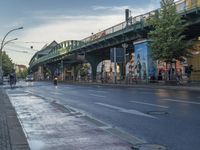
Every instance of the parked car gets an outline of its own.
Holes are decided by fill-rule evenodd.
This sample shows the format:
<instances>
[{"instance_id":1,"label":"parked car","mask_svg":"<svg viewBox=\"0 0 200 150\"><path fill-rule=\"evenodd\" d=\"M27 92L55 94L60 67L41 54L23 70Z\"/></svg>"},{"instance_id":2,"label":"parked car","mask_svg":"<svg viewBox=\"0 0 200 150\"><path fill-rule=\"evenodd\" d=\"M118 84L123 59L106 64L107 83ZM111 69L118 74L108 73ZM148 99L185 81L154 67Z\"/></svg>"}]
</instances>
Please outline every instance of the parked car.
<instances>
[{"instance_id":1,"label":"parked car","mask_svg":"<svg viewBox=\"0 0 200 150\"><path fill-rule=\"evenodd\" d=\"M30 81L34 81L33 75L27 75L25 82L26 80L27 82Z\"/></svg>"}]
</instances>

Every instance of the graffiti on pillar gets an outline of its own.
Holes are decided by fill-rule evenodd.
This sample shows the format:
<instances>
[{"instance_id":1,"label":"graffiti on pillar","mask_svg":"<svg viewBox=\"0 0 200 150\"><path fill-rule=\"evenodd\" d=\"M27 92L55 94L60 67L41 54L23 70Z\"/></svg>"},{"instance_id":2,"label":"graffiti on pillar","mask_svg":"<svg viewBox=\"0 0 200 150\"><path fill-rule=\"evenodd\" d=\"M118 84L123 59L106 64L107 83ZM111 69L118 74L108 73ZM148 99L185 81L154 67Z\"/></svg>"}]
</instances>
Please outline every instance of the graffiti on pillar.
<instances>
[{"instance_id":1,"label":"graffiti on pillar","mask_svg":"<svg viewBox=\"0 0 200 150\"><path fill-rule=\"evenodd\" d=\"M149 78L153 78L151 79L154 80L157 78L156 71L157 73L156 65L152 58L151 54L151 50L149 46L149 41L145 40L137 42L134 44L135 56L135 61L137 77L139 79L145 80Z\"/></svg>"},{"instance_id":2,"label":"graffiti on pillar","mask_svg":"<svg viewBox=\"0 0 200 150\"><path fill-rule=\"evenodd\" d=\"M136 73L135 72L136 68L135 70L136 66L135 68L135 63L134 59L135 61L134 57L134 53L132 53L131 56L131 58L128 62L126 66L126 76L129 82L131 82L134 77L135 79Z\"/></svg>"},{"instance_id":3,"label":"graffiti on pillar","mask_svg":"<svg viewBox=\"0 0 200 150\"><path fill-rule=\"evenodd\" d=\"M147 55L146 51L142 49L137 49L139 50L135 51L135 64L136 62L135 66L137 77L140 79L146 79L147 77Z\"/></svg>"}]
</instances>

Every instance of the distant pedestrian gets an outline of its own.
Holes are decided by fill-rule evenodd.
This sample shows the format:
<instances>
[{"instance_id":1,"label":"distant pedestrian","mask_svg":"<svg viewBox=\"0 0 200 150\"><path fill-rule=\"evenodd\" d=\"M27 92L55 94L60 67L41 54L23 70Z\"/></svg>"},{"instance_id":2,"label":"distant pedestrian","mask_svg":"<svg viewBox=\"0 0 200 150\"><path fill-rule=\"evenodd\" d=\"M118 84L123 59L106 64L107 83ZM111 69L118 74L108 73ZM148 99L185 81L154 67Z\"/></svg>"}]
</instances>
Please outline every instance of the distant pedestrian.
<instances>
[{"instance_id":1,"label":"distant pedestrian","mask_svg":"<svg viewBox=\"0 0 200 150\"><path fill-rule=\"evenodd\" d=\"M191 78L191 74L193 70L193 65L190 65L190 66L186 68L186 73L188 78L188 82L190 82Z\"/></svg>"},{"instance_id":2,"label":"distant pedestrian","mask_svg":"<svg viewBox=\"0 0 200 150\"><path fill-rule=\"evenodd\" d=\"M162 80L162 75L161 71L159 71L158 76L158 80Z\"/></svg>"},{"instance_id":3,"label":"distant pedestrian","mask_svg":"<svg viewBox=\"0 0 200 150\"><path fill-rule=\"evenodd\" d=\"M180 85L182 80L182 69L180 69L176 71L176 80L178 85Z\"/></svg>"},{"instance_id":4,"label":"distant pedestrian","mask_svg":"<svg viewBox=\"0 0 200 150\"><path fill-rule=\"evenodd\" d=\"M188 79L189 78L191 77L191 74L193 70L193 65L189 65L191 66L187 67L186 71Z\"/></svg>"},{"instance_id":5,"label":"distant pedestrian","mask_svg":"<svg viewBox=\"0 0 200 150\"><path fill-rule=\"evenodd\" d=\"M169 68L168 73L168 78L169 80L173 80L174 78L175 69L173 68Z\"/></svg>"},{"instance_id":6,"label":"distant pedestrian","mask_svg":"<svg viewBox=\"0 0 200 150\"><path fill-rule=\"evenodd\" d=\"M9 80L11 88L15 85L16 85L16 74L15 73L11 73L9 76Z\"/></svg>"},{"instance_id":7,"label":"distant pedestrian","mask_svg":"<svg viewBox=\"0 0 200 150\"><path fill-rule=\"evenodd\" d=\"M56 75L54 78L54 85L57 86L57 81L58 79Z\"/></svg>"}]
</instances>

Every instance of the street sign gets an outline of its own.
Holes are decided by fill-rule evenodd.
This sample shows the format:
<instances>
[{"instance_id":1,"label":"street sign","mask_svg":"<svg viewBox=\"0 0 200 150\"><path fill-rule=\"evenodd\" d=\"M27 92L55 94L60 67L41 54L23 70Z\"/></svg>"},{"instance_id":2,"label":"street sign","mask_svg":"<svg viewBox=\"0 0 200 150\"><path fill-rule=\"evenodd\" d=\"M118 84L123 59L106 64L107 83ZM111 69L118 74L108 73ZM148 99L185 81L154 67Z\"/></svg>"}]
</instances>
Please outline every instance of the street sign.
<instances>
[{"instance_id":1,"label":"street sign","mask_svg":"<svg viewBox=\"0 0 200 150\"><path fill-rule=\"evenodd\" d=\"M124 49L122 48L111 48L110 51L110 58L111 62L114 62L114 49L116 49L116 62L119 63L123 63L124 61Z\"/></svg>"}]
</instances>

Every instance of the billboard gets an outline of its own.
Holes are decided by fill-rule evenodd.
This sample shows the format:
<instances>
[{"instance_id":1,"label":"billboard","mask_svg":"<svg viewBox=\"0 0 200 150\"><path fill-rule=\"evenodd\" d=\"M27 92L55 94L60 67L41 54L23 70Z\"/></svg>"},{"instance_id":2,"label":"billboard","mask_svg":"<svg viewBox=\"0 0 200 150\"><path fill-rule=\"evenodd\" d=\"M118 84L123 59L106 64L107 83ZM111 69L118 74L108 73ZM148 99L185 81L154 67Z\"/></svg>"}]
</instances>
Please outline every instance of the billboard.
<instances>
[{"instance_id":1,"label":"billboard","mask_svg":"<svg viewBox=\"0 0 200 150\"><path fill-rule=\"evenodd\" d=\"M149 41L145 40L146 41L142 41L135 43L134 42L135 58L135 65L136 73L138 78L144 80L150 77L156 78L156 66L152 59L151 55L151 51L149 45Z\"/></svg>"}]
</instances>

